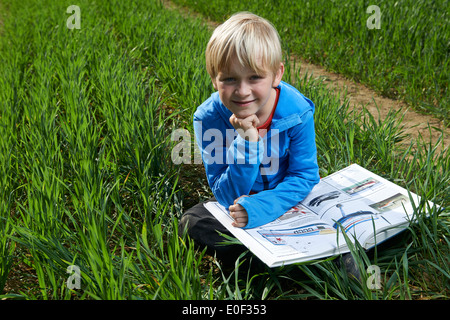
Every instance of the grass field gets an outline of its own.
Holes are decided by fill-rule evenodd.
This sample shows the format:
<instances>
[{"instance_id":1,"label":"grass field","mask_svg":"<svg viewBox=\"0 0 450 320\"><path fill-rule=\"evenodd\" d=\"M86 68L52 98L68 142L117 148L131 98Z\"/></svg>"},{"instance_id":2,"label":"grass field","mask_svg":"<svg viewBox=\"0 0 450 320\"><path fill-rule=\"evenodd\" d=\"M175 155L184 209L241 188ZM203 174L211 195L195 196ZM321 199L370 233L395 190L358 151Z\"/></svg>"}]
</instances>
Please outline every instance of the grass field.
<instances>
[{"instance_id":1,"label":"grass field","mask_svg":"<svg viewBox=\"0 0 450 320\"><path fill-rule=\"evenodd\" d=\"M345 75L353 80L363 82L387 97L404 100L418 111L432 114L446 121L448 127L450 118L450 31L450 2L445 0L435 1L424 0L378 1L355 0L335 1L322 0L316 1L268 1L260 0L247 2L235 0L230 1L218 0L173 0L173 2L190 8L215 21L221 22L235 12L245 10L251 11L268 19L276 26L283 38L285 50L296 54L315 63L322 65L329 70ZM379 28L367 29L367 22L372 28L374 11L368 7L376 4L380 11Z\"/></svg>"},{"instance_id":2,"label":"grass field","mask_svg":"<svg viewBox=\"0 0 450 320\"><path fill-rule=\"evenodd\" d=\"M423 197L423 203L416 210L417 222L404 233L373 251L366 252L357 247L353 251L364 277L367 265L378 264L382 273L382 290L369 290L366 285L352 280L330 260L263 270L254 274L238 267L231 275L223 274L212 258L194 250L188 238L178 233L177 224L184 209L210 195L199 164L175 165L171 159L171 150L177 142L170 139L173 129L184 128L192 132L191 118L196 107L212 93L213 89L204 67L204 51L211 32L200 20L185 18L176 12L167 10L157 1L138 0L130 1L84 0L76 2L81 11L80 29L67 29L69 1L0 0L0 194L0 299L447 299L450 295L449 241L450 165L449 150L422 140L410 144L403 133L400 113L393 112L385 119L377 121L366 111L350 111L347 103L341 103L339 93L329 92L320 82L295 74L291 60L286 56L286 79L293 79L293 84L314 102L320 172L324 176L355 162ZM81 273L80 288L70 288L68 266L76 265ZM422 213L427 199L445 208L441 213L433 207L428 218Z\"/></svg>"}]
</instances>

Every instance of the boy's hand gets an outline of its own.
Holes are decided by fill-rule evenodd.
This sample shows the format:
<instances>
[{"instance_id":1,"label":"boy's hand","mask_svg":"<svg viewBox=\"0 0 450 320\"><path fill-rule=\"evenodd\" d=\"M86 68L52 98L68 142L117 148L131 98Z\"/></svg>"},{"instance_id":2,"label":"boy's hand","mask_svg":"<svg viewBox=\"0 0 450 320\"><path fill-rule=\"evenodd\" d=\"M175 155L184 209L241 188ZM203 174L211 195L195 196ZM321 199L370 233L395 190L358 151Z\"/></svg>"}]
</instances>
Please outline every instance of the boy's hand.
<instances>
[{"instance_id":1,"label":"boy's hand","mask_svg":"<svg viewBox=\"0 0 450 320\"><path fill-rule=\"evenodd\" d=\"M233 206L232 204L229 208L230 214L234 221L232 224L235 227L237 227L241 228L246 226L248 222L248 216L247 212L244 207L239 204L237 204L237 201L242 197L248 197L247 195L243 195L235 200Z\"/></svg>"},{"instance_id":2,"label":"boy's hand","mask_svg":"<svg viewBox=\"0 0 450 320\"><path fill-rule=\"evenodd\" d=\"M257 128L260 122L258 118L255 114L249 116L245 118L237 118L234 114L228 119L232 125L238 132L243 138L249 141L255 142L259 140L259 136Z\"/></svg>"}]
</instances>

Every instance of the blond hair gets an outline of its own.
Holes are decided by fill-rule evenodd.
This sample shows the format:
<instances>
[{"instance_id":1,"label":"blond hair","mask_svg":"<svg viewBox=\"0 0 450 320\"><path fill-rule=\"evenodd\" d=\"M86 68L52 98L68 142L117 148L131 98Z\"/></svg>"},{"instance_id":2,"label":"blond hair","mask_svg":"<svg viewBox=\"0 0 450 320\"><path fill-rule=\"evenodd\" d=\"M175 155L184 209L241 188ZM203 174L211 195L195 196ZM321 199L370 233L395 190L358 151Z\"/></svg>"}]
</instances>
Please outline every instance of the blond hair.
<instances>
[{"instance_id":1,"label":"blond hair","mask_svg":"<svg viewBox=\"0 0 450 320\"><path fill-rule=\"evenodd\" d=\"M265 74L268 70L275 74L279 68L282 57L280 40L279 35L274 26L267 20L249 12L240 12L235 14L222 24L217 27L213 33L208 43L205 54L207 71L213 80L219 72L225 70L233 58L236 57L242 66L248 66L258 74Z\"/></svg>"}]
</instances>

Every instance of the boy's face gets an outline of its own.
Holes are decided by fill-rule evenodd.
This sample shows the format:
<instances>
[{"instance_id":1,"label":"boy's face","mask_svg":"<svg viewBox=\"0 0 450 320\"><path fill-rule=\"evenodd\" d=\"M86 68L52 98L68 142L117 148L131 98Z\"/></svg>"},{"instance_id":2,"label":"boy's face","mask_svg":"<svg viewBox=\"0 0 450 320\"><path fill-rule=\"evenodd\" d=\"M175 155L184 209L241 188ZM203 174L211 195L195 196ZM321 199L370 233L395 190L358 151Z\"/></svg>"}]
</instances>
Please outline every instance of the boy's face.
<instances>
[{"instance_id":1,"label":"boy's face","mask_svg":"<svg viewBox=\"0 0 450 320\"><path fill-rule=\"evenodd\" d=\"M233 58L227 70L220 71L214 79L212 79L214 87L219 93L220 98L223 104L238 118L244 119L251 115L256 114L261 121L265 120L272 110L275 101L276 93L273 88L278 86L281 80L284 70L283 63L275 75L270 71L266 71L265 75L259 75L251 68L242 66L239 62L237 58Z\"/></svg>"}]
</instances>

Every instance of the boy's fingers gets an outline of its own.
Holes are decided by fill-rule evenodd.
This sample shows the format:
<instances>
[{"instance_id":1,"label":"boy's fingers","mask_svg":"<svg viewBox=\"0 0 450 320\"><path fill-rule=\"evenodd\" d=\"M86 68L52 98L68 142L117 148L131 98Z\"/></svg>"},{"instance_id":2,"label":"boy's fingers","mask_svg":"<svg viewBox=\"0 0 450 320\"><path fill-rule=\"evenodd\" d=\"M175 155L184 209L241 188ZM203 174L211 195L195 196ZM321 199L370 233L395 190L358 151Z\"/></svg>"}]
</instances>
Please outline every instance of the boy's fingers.
<instances>
[{"instance_id":1,"label":"boy's fingers","mask_svg":"<svg viewBox=\"0 0 450 320\"><path fill-rule=\"evenodd\" d=\"M246 216L238 216L240 217L236 217L232 218L235 220L232 223L233 226L238 227L244 227L248 222L248 217Z\"/></svg>"},{"instance_id":2,"label":"boy's fingers","mask_svg":"<svg viewBox=\"0 0 450 320\"><path fill-rule=\"evenodd\" d=\"M236 127L243 129L249 129L253 127L256 128L259 124L260 123L259 118L255 115L257 114L253 114L245 118L238 118L233 114L229 117L229 122L237 129Z\"/></svg>"},{"instance_id":3,"label":"boy's fingers","mask_svg":"<svg viewBox=\"0 0 450 320\"><path fill-rule=\"evenodd\" d=\"M245 210L240 210L236 211L230 212L231 217L235 219L245 218L247 215Z\"/></svg>"},{"instance_id":4,"label":"boy's fingers","mask_svg":"<svg viewBox=\"0 0 450 320\"><path fill-rule=\"evenodd\" d=\"M233 221L232 226L239 228L242 228L246 226L247 222L237 223L238 222L234 222Z\"/></svg>"},{"instance_id":5,"label":"boy's fingers","mask_svg":"<svg viewBox=\"0 0 450 320\"><path fill-rule=\"evenodd\" d=\"M236 117L233 113L229 119L229 122L234 126L235 126L237 118Z\"/></svg>"},{"instance_id":6,"label":"boy's fingers","mask_svg":"<svg viewBox=\"0 0 450 320\"><path fill-rule=\"evenodd\" d=\"M233 212L240 210L238 206L241 206L238 204L234 204L230 206L229 209L230 213Z\"/></svg>"},{"instance_id":7,"label":"boy's fingers","mask_svg":"<svg viewBox=\"0 0 450 320\"><path fill-rule=\"evenodd\" d=\"M235 205L230 206L229 211L230 209L230 215L233 219L232 226L237 227L241 228L246 226L248 222L248 216L246 211L241 205L237 204ZM239 207L241 208L243 209L239 209Z\"/></svg>"},{"instance_id":8,"label":"boy's fingers","mask_svg":"<svg viewBox=\"0 0 450 320\"><path fill-rule=\"evenodd\" d=\"M232 226L241 228L246 226L248 222L248 216L246 210L239 204L234 204L229 207L230 215L233 219Z\"/></svg>"},{"instance_id":9,"label":"boy's fingers","mask_svg":"<svg viewBox=\"0 0 450 320\"><path fill-rule=\"evenodd\" d=\"M257 118L256 114L254 114L250 116L245 119L246 120L251 122L254 127L257 127L259 125L260 121L258 117Z\"/></svg>"},{"instance_id":10,"label":"boy's fingers","mask_svg":"<svg viewBox=\"0 0 450 320\"><path fill-rule=\"evenodd\" d=\"M250 197L247 195L243 195L234 200L234 205L236 205L239 199L243 197Z\"/></svg>"}]
</instances>

